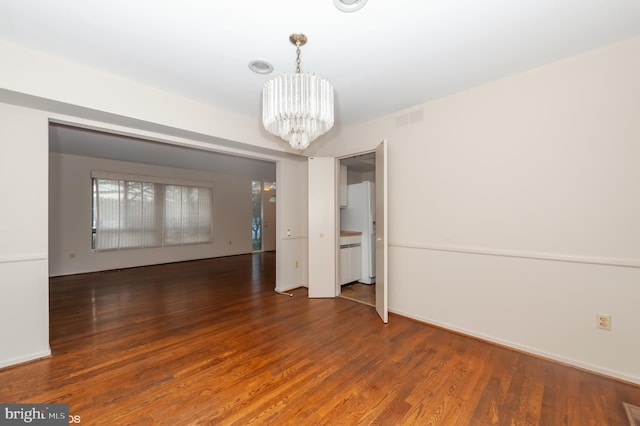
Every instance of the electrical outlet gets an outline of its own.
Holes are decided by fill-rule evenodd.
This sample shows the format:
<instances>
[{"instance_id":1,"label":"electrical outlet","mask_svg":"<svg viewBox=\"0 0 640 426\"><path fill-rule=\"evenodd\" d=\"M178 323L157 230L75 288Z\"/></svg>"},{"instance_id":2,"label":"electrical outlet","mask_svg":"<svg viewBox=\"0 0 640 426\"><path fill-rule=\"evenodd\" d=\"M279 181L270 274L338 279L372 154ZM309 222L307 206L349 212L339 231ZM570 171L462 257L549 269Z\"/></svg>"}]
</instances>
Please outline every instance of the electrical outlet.
<instances>
[{"instance_id":1,"label":"electrical outlet","mask_svg":"<svg viewBox=\"0 0 640 426\"><path fill-rule=\"evenodd\" d=\"M596 313L596 327L600 329L607 330L611 330L611 315L609 314L598 313L597 315Z\"/></svg>"}]
</instances>

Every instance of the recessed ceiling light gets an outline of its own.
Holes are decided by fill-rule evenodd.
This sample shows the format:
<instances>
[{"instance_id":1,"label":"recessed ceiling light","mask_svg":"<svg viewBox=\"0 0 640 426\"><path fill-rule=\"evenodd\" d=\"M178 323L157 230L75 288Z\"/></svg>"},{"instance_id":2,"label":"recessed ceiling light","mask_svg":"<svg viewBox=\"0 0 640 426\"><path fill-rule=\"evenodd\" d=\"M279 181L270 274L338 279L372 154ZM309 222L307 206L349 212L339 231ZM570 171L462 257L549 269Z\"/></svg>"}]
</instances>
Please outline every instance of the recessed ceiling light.
<instances>
[{"instance_id":1,"label":"recessed ceiling light","mask_svg":"<svg viewBox=\"0 0 640 426\"><path fill-rule=\"evenodd\" d=\"M359 10L364 7L368 0L333 0L335 7L344 12L354 12Z\"/></svg>"},{"instance_id":2,"label":"recessed ceiling light","mask_svg":"<svg viewBox=\"0 0 640 426\"><path fill-rule=\"evenodd\" d=\"M273 66L269 63L265 61L261 60L252 60L248 65L250 70L256 73L261 74L268 74L272 72L273 70Z\"/></svg>"}]
</instances>

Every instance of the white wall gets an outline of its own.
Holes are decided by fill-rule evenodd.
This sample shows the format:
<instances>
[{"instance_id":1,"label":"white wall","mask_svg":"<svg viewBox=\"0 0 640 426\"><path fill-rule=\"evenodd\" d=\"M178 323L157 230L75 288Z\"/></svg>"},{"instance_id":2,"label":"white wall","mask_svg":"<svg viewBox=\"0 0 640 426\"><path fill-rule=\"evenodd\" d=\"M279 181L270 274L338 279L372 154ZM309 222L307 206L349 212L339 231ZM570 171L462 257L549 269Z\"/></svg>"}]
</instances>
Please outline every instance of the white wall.
<instances>
[{"instance_id":1,"label":"white wall","mask_svg":"<svg viewBox=\"0 0 640 426\"><path fill-rule=\"evenodd\" d=\"M0 178L2 182L0 189L1 208L0 215L0 367L49 355L47 259L47 169L47 133L48 129L46 120L41 112L0 104Z\"/></svg>"},{"instance_id":2,"label":"white wall","mask_svg":"<svg viewBox=\"0 0 640 426\"><path fill-rule=\"evenodd\" d=\"M341 132L338 138L316 145L317 155L343 155L372 149L383 137L389 139L389 154L390 310L412 317L640 384L637 337L640 320L640 186L640 37L612 46L416 107ZM599 312L612 314L613 331L596 330L595 315ZM396 118L407 114L418 118L422 111L424 119L398 128Z\"/></svg>"},{"instance_id":3,"label":"white wall","mask_svg":"<svg viewBox=\"0 0 640 426\"><path fill-rule=\"evenodd\" d=\"M49 270L50 275L54 276L195 259L250 253L252 249L250 228L251 218L251 176L235 176L133 163L52 153L50 159ZM207 182L213 185L213 241L208 244L202 244L156 248L99 252L92 251L90 247L91 217L91 170Z\"/></svg>"}]
</instances>

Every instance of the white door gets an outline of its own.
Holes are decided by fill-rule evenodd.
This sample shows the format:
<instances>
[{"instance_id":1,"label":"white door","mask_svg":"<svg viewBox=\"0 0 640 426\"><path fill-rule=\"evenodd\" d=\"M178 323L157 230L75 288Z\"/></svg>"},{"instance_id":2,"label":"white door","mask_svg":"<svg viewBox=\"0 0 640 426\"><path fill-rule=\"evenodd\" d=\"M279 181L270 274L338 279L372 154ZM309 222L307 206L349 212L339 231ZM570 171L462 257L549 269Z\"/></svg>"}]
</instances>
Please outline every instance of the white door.
<instances>
[{"instance_id":1,"label":"white door","mask_svg":"<svg viewBox=\"0 0 640 426\"><path fill-rule=\"evenodd\" d=\"M380 145L376 148L375 165L376 187L376 230L376 310L384 323L388 323L388 231L387 208L387 141L383 140Z\"/></svg>"},{"instance_id":2,"label":"white door","mask_svg":"<svg viewBox=\"0 0 640 426\"><path fill-rule=\"evenodd\" d=\"M310 157L308 161L308 251L309 297L313 298L332 297L336 297L336 250L337 246L336 233L336 160L332 158Z\"/></svg>"}]
</instances>

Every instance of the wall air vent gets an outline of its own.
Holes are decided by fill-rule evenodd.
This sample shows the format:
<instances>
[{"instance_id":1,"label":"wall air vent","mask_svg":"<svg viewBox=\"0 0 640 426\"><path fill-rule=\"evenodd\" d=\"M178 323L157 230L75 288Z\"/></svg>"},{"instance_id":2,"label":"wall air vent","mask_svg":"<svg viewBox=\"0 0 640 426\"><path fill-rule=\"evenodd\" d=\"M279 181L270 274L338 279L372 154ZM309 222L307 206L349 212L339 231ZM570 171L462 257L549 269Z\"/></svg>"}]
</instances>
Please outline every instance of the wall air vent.
<instances>
[{"instance_id":1,"label":"wall air vent","mask_svg":"<svg viewBox=\"0 0 640 426\"><path fill-rule=\"evenodd\" d=\"M420 122L424 120L424 109L420 109L416 110L396 116L396 128L403 127L410 124L414 124Z\"/></svg>"},{"instance_id":2,"label":"wall air vent","mask_svg":"<svg viewBox=\"0 0 640 426\"><path fill-rule=\"evenodd\" d=\"M409 124L413 124L424 120L424 110L422 109L421 109L409 112Z\"/></svg>"}]
</instances>

